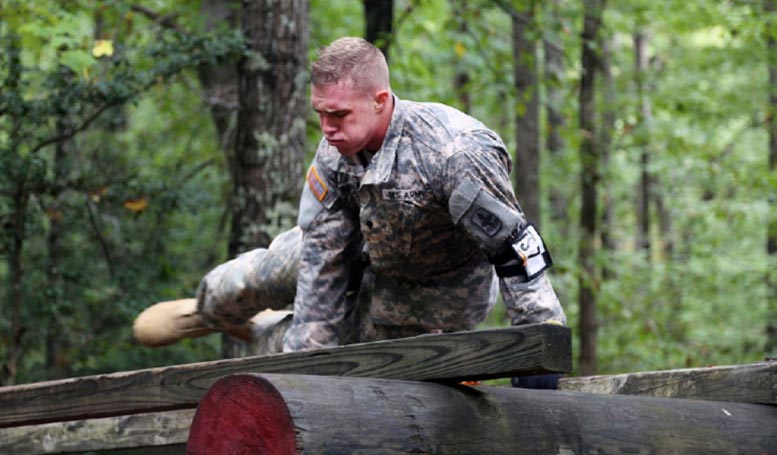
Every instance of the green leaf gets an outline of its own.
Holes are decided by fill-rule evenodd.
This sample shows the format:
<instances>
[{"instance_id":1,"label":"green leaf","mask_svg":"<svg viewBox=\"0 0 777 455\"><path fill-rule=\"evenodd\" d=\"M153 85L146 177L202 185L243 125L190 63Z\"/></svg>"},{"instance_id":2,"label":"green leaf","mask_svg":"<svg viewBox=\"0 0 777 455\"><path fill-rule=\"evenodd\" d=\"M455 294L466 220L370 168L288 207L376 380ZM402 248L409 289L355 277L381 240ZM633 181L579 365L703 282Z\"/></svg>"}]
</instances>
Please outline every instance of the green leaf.
<instances>
[{"instance_id":1,"label":"green leaf","mask_svg":"<svg viewBox=\"0 0 777 455\"><path fill-rule=\"evenodd\" d=\"M95 59L90 53L83 50L69 50L61 53L60 58L60 63L66 66L78 74L84 74L84 71L95 64Z\"/></svg>"}]
</instances>

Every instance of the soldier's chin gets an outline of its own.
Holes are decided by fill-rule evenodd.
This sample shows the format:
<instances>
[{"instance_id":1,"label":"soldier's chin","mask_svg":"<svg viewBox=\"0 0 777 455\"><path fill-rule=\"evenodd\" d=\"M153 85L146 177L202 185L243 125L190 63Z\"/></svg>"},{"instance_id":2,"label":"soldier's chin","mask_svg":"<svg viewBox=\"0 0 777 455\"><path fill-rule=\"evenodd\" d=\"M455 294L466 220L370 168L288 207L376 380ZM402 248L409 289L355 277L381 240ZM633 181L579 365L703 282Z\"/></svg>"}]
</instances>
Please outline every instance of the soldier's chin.
<instances>
[{"instance_id":1,"label":"soldier's chin","mask_svg":"<svg viewBox=\"0 0 777 455\"><path fill-rule=\"evenodd\" d=\"M359 149L350 146L344 143L334 143L333 145L338 151L342 155L347 157L351 157L356 155L359 151Z\"/></svg>"}]
</instances>

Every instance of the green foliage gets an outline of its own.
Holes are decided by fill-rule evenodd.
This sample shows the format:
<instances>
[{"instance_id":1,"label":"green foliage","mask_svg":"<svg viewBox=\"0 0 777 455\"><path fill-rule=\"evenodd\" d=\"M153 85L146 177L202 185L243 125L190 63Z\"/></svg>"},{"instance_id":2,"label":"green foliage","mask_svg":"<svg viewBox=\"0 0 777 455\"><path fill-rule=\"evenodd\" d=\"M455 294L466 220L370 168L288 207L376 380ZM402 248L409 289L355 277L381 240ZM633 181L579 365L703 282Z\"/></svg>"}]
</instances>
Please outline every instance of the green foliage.
<instances>
[{"instance_id":1,"label":"green foliage","mask_svg":"<svg viewBox=\"0 0 777 455\"><path fill-rule=\"evenodd\" d=\"M762 360L764 353L767 290L763 279L772 268L765 252L768 197L775 187L766 170L767 140L764 126L767 104L766 62L763 41L764 20L750 3L686 1L668 2L631 1L608 5L604 21L607 36L611 36L612 68L615 81L615 130L611 131L613 145L601 192L609 194L614 224L609 228L618 246L614 252L600 251L596 260L612 274L598 283L599 369L603 373L742 363ZM568 149L562 162L543 160L541 182L566 196L570 203L566 219L550 223L543 218L543 234L551 246L556 264L551 277L566 309L572 329L577 330L577 223L579 218L577 149L579 145L575 85L578 79L580 13L565 5L554 20L542 15L542 30L565 48L567 71L558 81L569 94L564 108L569 128L562 131ZM640 177L639 156L646 143L650 151L650 169L657 191L663 196L672 224L671 238L662 238L654 211L651 226L652 254L648 257L636 249L636 199ZM633 34L640 28L648 34L650 66L647 76L647 100L652 109L652 123L639 124L641 115L635 85ZM669 256L661 250L669 241L675 247ZM501 314L488 320L489 324L505 323Z\"/></svg>"},{"instance_id":2,"label":"green foliage","mask_svg":"<svg viewBox=\"0 0 777 455\"><path fill-rule=\"evenodd\" d=\"M203 104L190 91L197 84L191 73L198 65L235 58L242 50L242 38L235 32L206 35L167 30L124 32L109 54L92 52L96 42L89 37L93 15L89 5L42 11L28 5L5 17L0 30L8 65L3 65L0 111L4 134L0 138L3 172L0 176L0 216L3 220L1 256L9 262L20 257L22 268L20 276L11 276L10 267L0 269L5 284L2 312L9 315L14 301L21 301L22 336L16 350L23 353L23 363L16 381L40 380L58 374L74 375L141 367L153 359L179 362L200 359L204 353L214 356L218 346L211 339L172 348L166 353L140 351L132 345L129 328L139 311L155 300L192 295L201 275L223 256L223 247L218 249L219 221L223 213L224 173L214 169L221 159L209 117L200 113ZM0 350L4 360L11 351L11 321L4 317ZM118 1L99 10L107 16L125 8ZM20 280L21 295L13 297L14 280ZM20 65L11 64L13 53L20 55ZM191 229L205 221L210 229Z\"/></svg>"},{"instance_id":3,"label":"green foliage","mask_svg":"<svg viewBox=\"0 0 777 455\"><path fill-rule=\"evenodd\" d=\"M616 212L616 231L621 248L602 261L615 268L615 278L603 283L601 297L600 365L603 372L739 363L762 360L763 354L766 287L762 278L769 269L764 249L768 186L764 165L767 154L763 121L766 104L766 69L760 32L764 23L750 4L694 2L644 3L614 4L605 19L615 37L614 64L619 89L614 153L608 174ZM663 238L655 221L652 234L653 254L647 258L634 249L635 215L633 191L637 190L639 152L646 143L651 152L650 170L671 214L672 238ZM650 65L647 82L653 122L640 126L638 102L633 91L634 59L630 36L639 26L648 33ZM668 257L659 250L667 242L673 242L674 252Z\"/></svg>"},{"instance_id":4,"label":"green foliage","mask_svg":"<svg viewBox=\"0 0 777 455\"><path fill-rule=\"evenodd\" d=\"M152 3L161 17L175 12L176 22L186 33L158 26L134 11L130 3L114 0L103 2L5 2L0 19L0 237L0 292L0 359L5 360L10 345L12 269L16 228L22 228L23 363L17 380L24 381L216 358L219 339L209 337L154 351L132 345L129 327L138 312L154 301L191 296L201 276L225 257L228 178L208 107L201 99L195 70L200 63L230 60L243 50L238 33L225 29L210 35L196 32L204 21L195 2L164 0ZM607 194L613 216L610 228L617 249L597 252L596 263L610 273L598 281L599 367L602 373L759 361L763 357L764 325L767 318L765 275L776 268L764 251L770 198L777 186L766 165L766 67L763 13L750 2L664 1L632 0L608 3L603 19L605 35L610 37L615 122L610 159L602 174L601 194ZM464 108L453 82L456 74L466 74L472 114L499 132L512 150L515 142L514 109L521 101L513 86L511 19L506 10L523 6L523 2L494 1L396 0L395 33L389 49L393 88L400 98L442 102ZM564 149L557 155L543 154L541 163L542 231L556 261L551 277L575 332L577 328L579 190L580 172L577 92L580 76L581 2L559 2L555 12L548 2L535 2L536 34L564 49L564 70L550 75L542 66L541 102L547 104L549 86L561 90ZM361 0L311 1L310 54L339 36L364 34ZM669 239L660 232L657 213L651 212L651 253L637 250L636 194L640 176L640 154L648 146L650 153L649 169L672 221ZM653 121L645 125L636 88L632 36L638 29L647 32L650 63L645 79ZM308 120L309 157L321 136L313 113ZM550 213L551 190L568 201L562 215ZM113 53L95 58L97 39L110 41ZM505 325L504 309L498 305L486 325ZM45 339L58 341L62 352L46 349ZM103 18L99 38L95 34L95 16ZM57 234L58 255L51 247L51 234ZM286 216L294 208L281 207L277 216ZM608 107L601 92L598 107ZM13 199L21 189L27 200Z\"/></svg>"}]
</instances>

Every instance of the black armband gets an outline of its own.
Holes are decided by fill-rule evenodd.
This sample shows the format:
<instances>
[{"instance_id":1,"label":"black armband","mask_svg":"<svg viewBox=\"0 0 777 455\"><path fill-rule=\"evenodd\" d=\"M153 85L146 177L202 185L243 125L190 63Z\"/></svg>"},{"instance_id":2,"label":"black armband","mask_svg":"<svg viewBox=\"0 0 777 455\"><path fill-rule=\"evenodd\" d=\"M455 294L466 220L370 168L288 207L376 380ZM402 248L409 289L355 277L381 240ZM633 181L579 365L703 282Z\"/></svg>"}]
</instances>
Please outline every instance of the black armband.
<instances>
[{"instance_id":1,"label":"black armband","mask_svg":"<svg viewBox=\"0 0 777 455\"><path fill-rule=\"evenodd\" d=\"M508 238L500 252L490 258L490 262L494 265L496 273L500 278L517 276L529 281L537 277L554 263L541 237L533 225L527 224L522 230L516 231Z\"/></svg>"}]
</instances>

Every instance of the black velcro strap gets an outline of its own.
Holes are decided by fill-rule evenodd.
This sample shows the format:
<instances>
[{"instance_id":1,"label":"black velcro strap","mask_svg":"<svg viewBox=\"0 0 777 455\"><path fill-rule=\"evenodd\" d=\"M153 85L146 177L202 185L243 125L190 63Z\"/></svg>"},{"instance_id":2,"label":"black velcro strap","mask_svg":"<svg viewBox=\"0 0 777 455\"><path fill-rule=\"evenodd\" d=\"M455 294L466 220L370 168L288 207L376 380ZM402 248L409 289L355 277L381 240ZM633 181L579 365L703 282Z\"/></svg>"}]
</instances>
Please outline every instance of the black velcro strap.
<instances>
[{"instance_id":1,"label":"black velcro strap","mask_svg":"<svg viewBox=\"0 0 777 455\"><path fill-rule=\"evenodd\" d=\"M528 279L525 268L522 264L515 263L517 264L505 265L495 265L494 268L496 273L498 277L502 278L509 277L520 277L526 279Z\"/></svg>"},{"instance_id":2,"label":"black velcro strap","mask_svg":"<svg viewBox=\"0 0 777 455\"><path fill-rule=\"evenodd\" d=\"M489 258L489 262L494 265L497 266L501 265L516 259L516 253L512 248L512 244L518 236L520 232L518 229L515 229L506 240L498 253L490 257Z\"/></svg>"}]
</instances>

